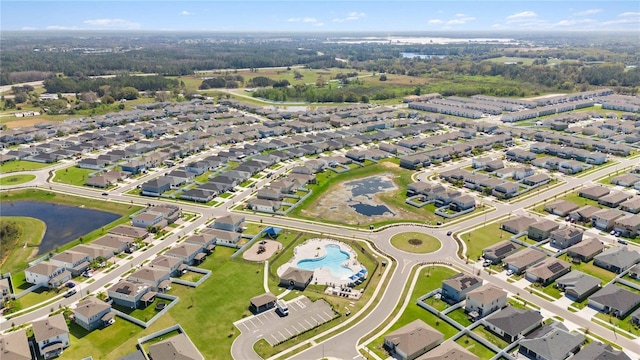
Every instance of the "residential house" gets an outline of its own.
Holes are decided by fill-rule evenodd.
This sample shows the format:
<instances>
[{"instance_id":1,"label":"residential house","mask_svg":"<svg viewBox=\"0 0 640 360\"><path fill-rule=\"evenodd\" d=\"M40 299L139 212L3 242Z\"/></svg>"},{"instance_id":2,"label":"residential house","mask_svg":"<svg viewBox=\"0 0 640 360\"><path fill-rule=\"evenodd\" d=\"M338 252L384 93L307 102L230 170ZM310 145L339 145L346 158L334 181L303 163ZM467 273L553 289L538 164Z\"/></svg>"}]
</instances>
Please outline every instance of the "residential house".
<instances>
[{"instance_id":1,"label":"residential house","mask_svg":"<svg viewBox=\"0 0 640 360\"><path fill-rule=\"evenodd\" d=\"M25 270L25 279L27 283L38 285L42 287L49 287L53 288L57 287L71 279L72 275L64 266L51 263L47 261L42 261L30 267Z\"/></svg>"},{"instance_id":2,"label":"residential house","mask_svg":"<svg viewBox=\"0 0 640 360\"><path fill-rule=\"evenodd\" d=\"M503 261L509 271L510 270L516 274L520 274L527 270L531 266L545 259L546 258L546 254L540 250L533 248L527 248L523 250L515 253L503 259Z\"/></svg>"},{"instance_id":3,"label":"residential house","mask_svg":"<svg viewBox=\"0 0 640 360\"><path fill-rule=\"evenodd\" d=\"M620 210L628 212L634 214L639 214L640 212L640 197L636 196L625 201L620 204Z\"/></svg>"},{"instance_id":4,"label":"residential house","mask_svg":"<svg viewBox=\"0 0 640 360\"><path fill-rule=\"evenodd\" d=\"M254 211L270 213L275 213L281 208L282 204L280 201L276 201L263 199L254 199L249 201L248 208Z\"/></svg>"},{"instance_id":5,"label":"residential house","mask_svg":"<svg viewBox=\"0 0 640 360\"><path fill-rule=\"evenodd\" d=\"M580 302L595 292L599 290L602 282L600 279L576 270L574 270L557 279L556 283L556 287L565 293L565 296L575 301Z\"/></svg>"},{"instance_id":6,"label":"residential house","mask_svg":"<svg viewBox=\"0 0 640 360\"><path fill-rule=\"evenodd\" d=\"M313 277L314 272L309 270L305 270L301 269L291 266L284 271L280 276L279 286L284 287L291 288L299 290L304 290L308 286L311 281Z\"/></svg>"},{"instance_id":7,"label":"residential house","mask_svg":"<svg viewBox=\"0 0 640 360\"><path fill-rule=\"evenodd\" d=\"M626 246L614 246L604 251L600 254L595 256L593 264L600 267L615 273L621 273L630 268L640 261L640 253L635 250L631 250Z\"/></svg>"},{"instance_id":8,"label":"residential house","mask_svg":"<svg viewBox=\"0 0 640 360\"><path fill-rule=\"evenodd\" d=\"M215 244L217 245L230 246L235 247L238 242L239 242L241 237L241 233L216 229L208 228L203 230L203 233L209 234L215 236Z\"/></svg>"},{"instance_id":9,"label":"residential house","mask_svg":"<svg viewBox=\"0 0 640 360\"><path fill-rule=\"evenodd\" d=\"M391 353L395 354L395 358L403 360L414 360L440 344L443 340L443 335L428 325L420 319L417 319L412 322L389 334L384 337L384 347L388 349Z\"/></svg>"},{"instance_id":10,"label":"residential house","mask_svg":"<svg viewBox=\"0 0 640 360\"><path fill-rule=\"evenodd\" d=\"M591 205L587 205L583 207L570 213L569 216L574 222L583 223L591 223L592 219L592 215L596 212L601 210L601 208Z\"/></svg>"},{"instance_id":11,"label":"residential house","mask_svg":"<svg viewBox=\"0 0 640 360\"><path fill-rule=\"evenodd\" d=\"M475 355L470 352L465 348L453 341L445 341L445 342L433 349L428 352L424 355L420 357L420 360L439 360L443 359L458 360L479 360L479 358Z\"/></svg>"},{"instance_id":12,"label":"residential house","mask_svg":"<svg viewBox=\"0 0 640 360\"><path fill-rule=\"evenodd\" d=\"M159 255L151 261L149 266L153 268L163 269L169 271L170 276L178 275L179 271L184 268L185 270L187 265L183 264L183 262L180 258L162 255Z\"/></svg>"},{"instance_id":13,"label":"residential house","mask_svg":"<svg viewBox=\"0 0 640 360\"><path fill-rule=\"evenodd\" d=\"M198 202L207 203L213 200L217 196L217 192L211 191L205 189L199 188L194 188L196 189L191 189L184 192L180 194L180 199Z\"/></svg>"},{"instance_id":14,"label":"residential house","mask_svg":"<svg viewBox=\"0 0 640 360\"><path fill-rule=\"evenodd\" d=\"M164 255L174 257L181 259L184 263L188 265L192 265L196 261L202 261L205 254L202 252L203 248L202 246L191 243L184 242L184 243L175 246L170 249L164 253ZM212 236L209 233L208 236Z\"/></svg>"},{"instance_id":15,"label":"residential house","mask_svg":"<svg viewBox=\"0 0 640 360\"><path fill-rule=\"evenodd\" d=\"M585 238L584 240L572 246L567 249L567 255L571 257L574 261L579 260L577 261L587 262L591 261L593 258L604 250L604 244L600 240L593 238Z\"/></svg>"},{"instance_id":16,"label":"residential house","mask_svg":"<svg viewBox=\"0 0 640 360\"><path fill-rule=\"evenodd\" d=\"M0 309L1 309L5 306L6 302L10 300L11 298L11 290L9 280L8 278L0 278Z\"/></svg>"},{"instance_id":17,"label":"residential house","mask_svg":"<svg viewBox=\"0 0 640 360\"><path fill-rule=\"evenodd\" d=\"M514 218L504 221L501 225L501 229L514 234L518 234L528 230L528 227L537 221L535 219L523 216L518 216Z\"/></svg>"},{"instance_id":18,"label":"residential house","mask_svg":"<svg viewBox=\"0 0 640 360\"><path fill-rule=\"evenodd\" d=\"M558 216L565 217L570 213L580 208L579 206L572 202L563 200L559 200L545 205L544 208L545 211Z\"/></svg>"},{"instance_id":19,"label":"residential house","mask_svg":"<svg viewBox=\"0 0 640 360\"><path fill-rule=\"evenodd\" d=\"M503 182L498 185L494 187L491 194L499 199L508 199L517 195L519 190L519 185L515 183L511 182Z\"/></svg>"},{"instance_id":20,"label":"residential house","mask_svg":"<svg viewBox=\"0 0 640 360\"><path fill-rule=\"evenodd\" d=\"M252 313L257 315L258 314L268 310L274 308L277 300L277 297L271 293L267 292L269 293L262 294L254 297L250 299L250 304L249 308Z\"/></svg>"},{"instance_id":21,"label":"residential house","mask_svg":"<svg viewBox=\"0 0 640 360\"><path fill-rule=\"evenodd\" d=\"M626 237L632 238L640 235L640 215L627 215L614 220L613 230L620 233L621 236Z\"/></svg>"},{"instance_id":22,"label":"residential house","mask_svg":"<svg viewBox=\"0 0 640 360\"><path fill-rule=\"evenodd\" d=\"M456 211L462 211L474 208L475 206L475 200L472 196L468 195L463 195L453 199L450 206L451 207Z\"/></svg>"},{"instance_id":23,"label":"residential house","mask_svg":"<svg viewBox=\"0 0 640 360\"><path fill-rule=\"evenodd\" d=\"M640 303L640 294L636 293L615 285L616 284L609 284L588 298L588 305L597 310L606 314L611 314L616 317L622 319L631 313Z\"/></svg>"},{"instance_id":24,"label":"residential house","mask_svg":"<svg viewBox=\"0 0 640 360\"><path fill-rule=\"evenodd\" d=\"M518 180L522 180L529 177L534 175L535 173L534 169L530 167L516 167L518 168L513 168L512 177L513 179Z\"/></svg>"},{"instance_id":25,"label":"residential house","mask_svg":"<svg viewBox=\"0 0 640 360\"><path fill-rule=\"evenodd\" d=\"M601 343L601 342L594 341L589 344L571 358L573 360L630 360L632 359L621 350L616 350L610 345Z\"/></svg>"},{"instance_id":26,"label":"residential house","mask_svg":"<svg viewBox=\"0 0 640 360\"><path fill-rule=\"evenodd\" d=\"M77 276L83 273L90 265L90 263L93 259L88 256L87 254L71 250L67 250L53 256L49 260L52 264L62 266L66 269L70 271L73 276Z\"/></svg>"},{"instance_id":27,"label":"residential house","mask_svg":"<svg viewBox=\"0 0 640 360\"><path fill-rule=\"evenodd\" d=\"M616 220L624 215L624 213L618 210L614 209L603 209L594 213L593 214L591 220L592 226L600 230L609 231L613 228L615 221Z\"/></svg>"},{"instance_id":28,"label":"residential house","mask_svg":"<svg viewBox=\"0 0 640 360\"><path fill-rule=\"evenodd\" d=\"M32 355L25 329L20 329L12 332L8 332L4 334L0 334L0 358L10 360L31 360L34 358Z\"/></svg>"},{"instance_id":29,"label":"residential house","mask_svg":"<svg viewBox=\"0 0 640 360\"><path fill-rule=\"evenodd\" d=\"M129 275L127 278L128 281L136 283L141 283L150 286L152 290L156 291L159 290L165 291L169 288L170 280L169 282L170 275L170 271L166 269L160 268L156 268L148 266L145 266Z\"/></svg>"},{"instance_id":30,"label":"residential house","mask_svg":"<svg viewBox=\"0 0 640 360\"><path fill-rule=\"evenodd\" d=\"M201 232L201 233L189 236L185 241L187 243L194 244L199 246L206 251L209 252L214 251L216 243L216 239L214 235L209 233Z\"/></svg>"},{"instance_id":31,"label":"residential house","mask_svg":"<svg viewBox=\"0 0 640 360\"><path fill-rule=\"evenodd\" d=\"M108 233L121 236L124 236L136 239L145 239L149 234L147 230L143 228L136 227L125 225L119 225L107 231Z\"/></svg>"},{"instance_id":32,"label":"residential house","mask_svg":"<svg viewBox=\"0 0 640 360\"><path fill-rule=\"evenodd\" d=\"M487 248L483 249L483 258L491 261L495 264L499 263L505 258L515 253L522 248L518 245L508 240L506 240L497 243Z\"/></svg>"},{"instance_id":33,"label":"residential house","mask_svg":"<svg viewBox=\"0 0 640 360\"><path fill-rule=\"evenodd\" d=\"M612 191L612 192L598 199L598 203L611 208L615 208L619 206L631 197L628 194L624 192Z\"/></svg>"},{"instance_id":34,"label":"residential house","mask_svg":"<svg viewBox=\"0 0 640 360\"><path fill-rule=\"evenodd\" d=\"M583 334L570 332L562 323L554 321L529 335L520 341L519 352L530 359L543 360L561 360L566 359L580 350L581 345L585 343L586 340Z\"/></svg>"},{"instance_id":35,"label":"residential house","mask_svg":"<svg viewBox=\"0 0 640 360\"><path fill-rule=\"evenodd\" d=\"M495 286L490 284L482 286L467 293L465 305L465 310L472 318L481 318L490 314L506 306L507 300L507 293Z\"/></svg>"},{"instance_id":36,"label":"residential house","mask_svg":"<svg viewBox=\"0 0 640 360\"><path fill-rule=\"evenodd\" d=\"M92 246L88 245L81 245L76 246L72 248L73 251L82 253L87 255L90 259L95 260L100 260L104 261L110 258L114 255L114 252L101 247Z\"/></svg>"},{"instance_id":37,"label":"residential house","mask_svg":"<svg viewBox=\"0 0 640 360\"><path fill-rule=\"evenodd\" d=\"M116 254L121 252L126 251L131 248L133 240L132 238L111 234L107 234L91 242L91 246L98 247L111 251Z\"/></svg>"},{"instance_id":38,"label":"residential house","mask_svg":"<svg viewBox=\"0 0 640 360\"><path fill-rule=\"evenodd\" d=\"M242 225L245 220L244 216L234 214L230 214L223 217L216 219L213 223L213 228L227 231L236 232L242 232Z\"/></svg>"},{"instance_id":39,"label":"residential house","mask_svg":"<svg viewBox=\"0 0 640 360\"><path fill-rule=\"evenodd\" d=\"M506 339L510 342L514 342L535 329L542 325L543 316L537 311L525 309L519 309L508 305L507 307L485 318L485 322L488 324L487 328L498 335L502 338Z\"/></svg>"},{"instance_id":40,"label":"residential house","mask_svg":"<svg viewBox=\"0 0 640 360\"><path fill-rule=\"evenodd\" d=\"M132 223L134 227L146 228L155 227L161 228L167 225L167 223L162 213L151 211L146 211L137 215L132 218Z\"/></svg>"},{"instance_id":41,"label":"residential house","mask_svg":"<svg viewBox=\"0 0 640 360\"><path fill-rule=\"evenodd\" d=\"M171 189L172 182L166 177L160 177L146 182L141 185L141 194L149 196L159 196L165 192Z\"/></svg>"},{"instance_id":42,"label":"residential house","mask_svg":"<svg viewBox=\"0 0 640 360\"><path fill-rule=\"evenodd\" d=\"M78 303L74 311L74 322L88 331L103 327L112 323L114 314L111 311L111 306L108 304L94 297L90 297Z\"/></svg>"},{"instance_id":43,"label":"residential house","mask_svg":"<svg viewBox=\"0 0 640 360\"><path fill-rule=\"evenodd\" d=\"M559 224L553 221L545 219L539 221L530 225L527 231L528 237L532 239L537 241L541 241L546 239L550 236L552 231L559 229Z\"/></svg>"},{"instance_id":44,"label":"residential house","mask_svg":"<svg viewBox=\"0 0 640 360\"><path fill-rule=\"evenodd\" d=\"M636 325L640 325L640 308L639 308L631 314L630 318L630 322L631 322Z\"/></svg>"},{"instance_id":45,"label":"residential house","mask_svg":"<svg viewBox=\"0 0 640 360\"><path fill-rule=\"evenodd\" d=\"M148 301L155 297L155 293L151 292L150 286L147 284L123 279L106 290L110 299L111 298L115 304L127 307L133 309L137 308L141 301L147 300Z\"/></svg>"},{"instance_id":46,"label":"residential house","mask_svg":"<svg viewBox=\"0 0 640 360\"><path fill-rule=\"evenodd\" d=\"M631 269L629 272L629 276L637 280L640 280L640 264L638 264L631 268Z\"/></svg>"},{"instance_id":47,"label":"residential house","mask_svg":"<svg viewBox=\"0 0 640 360\"><path fill-rule=\"evenodd\" d=\"M578 192L578 195L585 198L596 201L600 198L610 193L610 189L604 186L596 185L597 186L592 186L582 189Z\"/></svg>"},{"instance_id":48,"label":"residential house","mask_svg":"<svg viewBox=\"0 0 640 360\"><path fill-rule=\"evenodd\" d=\"M529 176L525 177L522 181L523 184L530 186L538 186L543 185L549 182L550 182L551 178L549 175L542 173L538 173L540 174L536 174Z\"/></svg>"},{"instance_id":49,"label":"residential house","mask_svg":"<svg viewBox=\"0 0 640 360\"><path fill-rule=\"evenodd\" d=\"M160 341L148 347L148 350L151 360L173 360L177 359L184 360L204 360L204 357L185 333L182 332L165 340Z\"/></svg>"},{"instance_id":50,"label":"residential house","mask_svg":"<svg viewBox=\"0 0 640 360\"><path fill-rule=\"evenodd\" d=\"M569 226L562 228L551 232L550 239L550 246L560 249L565 249L578 243L582 241L583 235L583 231L575 227Z\"/></svg>"},{"instance_id":51,"label":"residential house","mask_svg":"<svg viewBox=\"0 0 640 360\"><path fill-rule=\"evenodd\" d=\"M69 331L66 321L63 314L56 314L56 315L40 320L32 322L32 327L34 338L34 344L37 349L39 354L45 359L49 359L57 357L63 353L64 349L70 346Z\"/></svg>"},{"instance_id":52,"label":"residential house","mask_svg":"<svg viewBox=\"0 0 640 360\"><path fill-rule=\"evenodd\" d=\"M635 174L627 173L628 174L624 174L611 178L610 182L615 185L626 187L633 187L635 183L640 182L640 176Z\"/></svg>"},{"instance_id":53,"label":"residential house","mask_svg":"<svg viewBox=\"0 0 640 360\"><path fill-rule=\"evenodd\" d=\"M563 275L571 271L571 266L568 262L551 257L552 258L547 258L540 262L530 267L526 271L526 279L532 282L537 282L544 286L548 285Z\"/></svg>"},{"instance_id":54,"label":"residential house","mask_svg":"<svg viewBox=\"0 0 640 360\"><path fill-rule=\"evenodd\" d=\"M459 302L465 299L468 292L474 290L482 285L482 279L465 273L458 273L442 282L441 294L443 298L455 303Z\"/></svg>"}]
</instances>

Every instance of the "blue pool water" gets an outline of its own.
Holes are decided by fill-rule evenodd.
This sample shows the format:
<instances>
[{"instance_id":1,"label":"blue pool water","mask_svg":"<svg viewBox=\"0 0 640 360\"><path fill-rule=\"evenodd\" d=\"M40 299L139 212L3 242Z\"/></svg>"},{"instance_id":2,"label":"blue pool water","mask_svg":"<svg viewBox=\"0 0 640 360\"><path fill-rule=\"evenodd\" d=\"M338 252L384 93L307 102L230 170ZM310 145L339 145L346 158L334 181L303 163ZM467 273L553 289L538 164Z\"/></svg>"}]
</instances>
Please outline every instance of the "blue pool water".
<instances>
[{"instance_id":1,"label":"blue pool water","mask_svg":"<svg viewBox=\"0 0 640 360\"><path fill-rule=\"evenodd\" d=\"M328 268L334 276L335 276L344 280L355 273L353 271L342 265L351 257L347 252L342 251L338 245L330 244L325 246L326 255L321 258L305 259L299 261L296 266L299 268L307 270L314 270L320 268Z\"/></svg>"}]
</instances>

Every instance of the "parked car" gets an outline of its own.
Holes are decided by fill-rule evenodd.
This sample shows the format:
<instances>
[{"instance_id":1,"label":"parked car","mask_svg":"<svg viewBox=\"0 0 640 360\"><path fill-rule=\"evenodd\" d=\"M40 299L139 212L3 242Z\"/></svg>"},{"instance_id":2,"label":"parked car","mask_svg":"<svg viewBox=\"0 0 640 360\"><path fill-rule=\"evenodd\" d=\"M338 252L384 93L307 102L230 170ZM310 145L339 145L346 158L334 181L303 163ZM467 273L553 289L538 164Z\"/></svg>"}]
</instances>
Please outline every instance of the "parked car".
<instances>
[{"instance_id":1,"label":"parked car","mask_svg":"<svg viewBox=\"0 0 640 360\"><path fill-rule=\"evenodd\" d=\"M614 230L613 229L610 233L610 235L615 235L616 231Z\"/></svg>"},{"instance_id":2,"label":"parked car","mask_svg":"<svg viewBox=\"0 0 640 360\"><path fill-rule=\"evenodd\" d=\"M67 298L68 298L76 294L78 292L74 289L72 290L71 290L66 293L65 293L64 297Z\"/></svg>"},{"instance_id":3,"label":"parked car","mask_svg":"<svg viewBox=\"0 0 640 360\"><path fill-rule=\"evenodd\" d=\"M627 241L622 239L618 239L618 240L617 242L624 245L627 245L628 243Z\"/></svg>"},{"instance_id":4,"label":"parked car","mask_svg":"<svg viewBox=\"0 0 640 360\"><path fill-rule=\"evenodd\" d=\"M509 276L513 275L513 271L511 270L507 270L506 275Z\"/></svg>"},{"instance_id":5,"label":"parked car","mask_svg":"<svg viewBox=\"0 0 640 360\"><path fill-rule=\"evenodd\" d=\"M103 192L102 195L103 196L107 196L110 195L106 192Z\"/></svg>"},{"instance_id":6,"label":"parked car","mask_svg":"<svg viewBox=\"0 0 640 360\"><path fill-rule=\"evenodd\" d=\"M71 288L75 287L75 283L71 282L67 282L66 285L68 288Z\"/></svg>"}]
</instances>

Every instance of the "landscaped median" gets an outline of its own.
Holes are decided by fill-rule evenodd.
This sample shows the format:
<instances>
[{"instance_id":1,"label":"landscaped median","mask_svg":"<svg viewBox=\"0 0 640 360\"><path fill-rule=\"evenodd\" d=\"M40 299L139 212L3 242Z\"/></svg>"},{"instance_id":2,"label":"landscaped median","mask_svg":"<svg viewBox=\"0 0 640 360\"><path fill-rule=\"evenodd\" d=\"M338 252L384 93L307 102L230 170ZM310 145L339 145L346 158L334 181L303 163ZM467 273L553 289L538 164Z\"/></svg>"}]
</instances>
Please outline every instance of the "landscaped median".
<instances>
[{"instance_id":1,"label":"landscaped median","mask_svg":"<svg viewBox=\"0 0 640 360\"><path fill-rule=\"evenodd\" d=\"M11 186L18 185L30 182L36 178L36 176L31 174L19 174L17 175L12 175L4 176L0 178L0 186Z\"/></svg>"},{"instance_id":2,"label":"landscaped median","mask_svg":"<svg viewBox=\"0 0 640 360\"><path fill-rule=\"evenodd\" d=\"M440 241L436 238L427 234L418 232L407 232L394 235L390 240L391 244L395 247L406 252L417 253L429 253L434 252L440 249L441 245Z\"/></svg>"}]
</instances>

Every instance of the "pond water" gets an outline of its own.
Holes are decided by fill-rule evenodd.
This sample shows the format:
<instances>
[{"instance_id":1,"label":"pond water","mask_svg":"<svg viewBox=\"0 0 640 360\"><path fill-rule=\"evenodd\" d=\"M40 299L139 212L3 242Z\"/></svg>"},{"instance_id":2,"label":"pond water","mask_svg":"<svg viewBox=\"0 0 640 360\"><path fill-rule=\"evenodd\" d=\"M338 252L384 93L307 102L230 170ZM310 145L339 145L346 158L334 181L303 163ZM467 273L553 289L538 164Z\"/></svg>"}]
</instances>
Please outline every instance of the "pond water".
<instances>
[{"instance_id":1,"label":"pond water","mask_svg":"<svg viewBox=\"0 0 640 360\"><path fill-rule=\"evenodd\" d=\"M373 176L352 181L346 183L350 190L352 197L349 206L354 209L357 213L367 216L372 216L383 215L388 212L395 215L387 206L381 204L379 205L374 205L370 203L363 202L362 200L367 200L370 202L375 199L373 195L391 190L397 189L397 188L391 179L386 176ZM360 197L364 197L364 199L357 199Z\"/></svg>"},{"instance_id":2,"label":"pond water","mask_svg":"<svg viewBox=\"0 0 640 360\"><path fill-rule=\"evenodd\" d=\"M103 211L78 207L62 205L51 203L28 201L22 201L18 202L11 202L2 204L2 216L20 216L36 218L42 220L46 225L46 231L39 247L39 254L44 254L53 250L57 247L65 244L118 219L120 215Z\"/></svg>"}]
</instances>

